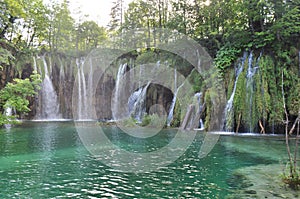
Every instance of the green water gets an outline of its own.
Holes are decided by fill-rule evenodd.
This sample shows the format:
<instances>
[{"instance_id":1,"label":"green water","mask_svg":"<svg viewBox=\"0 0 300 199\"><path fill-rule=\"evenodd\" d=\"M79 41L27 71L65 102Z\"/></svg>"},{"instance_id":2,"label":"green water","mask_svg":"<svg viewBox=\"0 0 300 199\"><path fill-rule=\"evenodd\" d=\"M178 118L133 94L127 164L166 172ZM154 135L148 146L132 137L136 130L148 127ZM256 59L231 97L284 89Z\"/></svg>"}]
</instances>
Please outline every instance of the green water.
<instances>
[{"instance_id":1,"label":"green water","mask_svg":"<svg viewBox=\"0 0 300 199\"><path fill-rule=\"evenodd\" d=\"M199 132L193 143L184 154L172 164L159 170L145 173L121 173L103 164L87 151L80 139L72 122L50 123L35 123L31 122L9 129L0 129L0 198L224 198L232 192L235 188L230 181L233 171L239 168L255 165L277 163L280 159L284 158L285 150L282 138L276 137L261 138L253 137L221 136L218 142L210 154L202 159L198 159L198 153L202 143L204 135ZM143 140L135 139L122 132L116 127L105 127L105 133L115 144L132 151L153 151L170 142L177 132L173 130L165 130L154 137ZM264 153L269 150L273 152Z\"/></svg>"}]
</instances>

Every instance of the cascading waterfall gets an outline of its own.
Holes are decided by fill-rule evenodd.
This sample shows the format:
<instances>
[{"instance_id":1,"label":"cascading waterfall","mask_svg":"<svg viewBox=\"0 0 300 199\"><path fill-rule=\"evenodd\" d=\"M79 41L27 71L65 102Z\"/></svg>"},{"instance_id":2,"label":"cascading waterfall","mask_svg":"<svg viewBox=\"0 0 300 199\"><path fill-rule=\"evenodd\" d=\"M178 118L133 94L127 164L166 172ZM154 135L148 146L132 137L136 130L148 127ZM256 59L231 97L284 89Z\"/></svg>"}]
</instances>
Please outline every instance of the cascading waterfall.
<instances>
[{"instance_id":1,"label":"cascading waterfall","mask_svg":"<svg viewBox=\"0 0 300 199\"><path fill-rule=\"evenodd\" d=\"M122 94L122 84L123 84L122 80L123 76L126 72L127 68L127 64L125 63L126 64L121 64L118 70L117 76L116 78L115 93L115 100L118 100L120 95ZM119 102L115 101L115 105L117 105L117 103Z\"/></svg>"},{"instance_id":2,"label":"cascading waterfall","mask_svg":"<svg viewBox=\"0 0 300 199\"><path fill-rule=\"evenodd\" d=\"M174 90L175 90L171 105L169 111L167 118L167 126L170 126L174 116L174 111L176 103L177 97L178 92L180 89L184 84L185 83L181 84L177 89L177 70L175 67L174 72Z\"/></svg>"},{"instance_id":3,"label":"cascading waterfall","mask_svg":"<svg viewBox=\"0 0 300 199\"><path fill-rule=\"evenodd\" d=\"M246 79L247 77L246 86L246 99L248 107L248 117L247 119L249 126L248 132L252 133L254 129L253 119L252 121L252 115L253 111L252 110L253 106L253 101L254 83L254 77L256 73L258 68L260 67L258 65L262 52L256 61L255 66L253 66L253 52L250 52L250 54L248 60L248 67L247 74Z\"/></svg>"},{"instance_id":4,"label":"cascading waterfall","mask_svg":"<svg viewBox=\"0 0 300 199\"><path fill-rule=\"evenodd\" d=\"M150 85L151 81L149 81L146 85L142 85L141 81L138 82L138 87L139 89L132 93L127 100L127 103L128 113L122 113L122 117L126 117L130 116L137 120L138 122L142 122L142 120L146 112L146 103L147 91ZM118 106L121 102L120 103L120 99L124 99L121 97L124 93L124 89L129 89L123 87L127 85L129 79L124 79L125 77L124 76L128 68L128 64L125 63L120 65L118 71L116 79L115 91L114 96L114 110L113 116L115 120L119 119L121 119L116 117L121 115L114 115L120 111L118 108L122 108ZM141 66L139 71L139 75L141 78L144 73L144 69L143 66ZM130 78L134 78L133 73L130 73ZM157 65L159 66L159 62Z\"/></svg>"},{"instance_id":5,"label":"cascading waterfall","mask_svg":"<svg viewBox=\"0 0 300 199\"><path fill-rule=\"evenodd\" d=\"M83 68L84 66L84 62L85 60L83 58L79 59L78 58L76 59L77 71L78 90L78 101L77 114L78 118L75 119L81 120L90 119L89 117L88 119L88 108L87 110L88 104L87 104L88 99L87 92L86 81Z\"/></svg>"},{"instance_id":6,"label":"cascading waterfall","mask_svg":"<svg viewBox=\"0 0 300 199\"><path fill-rule=\"evenodd\" d=\"M12 116L12 111L13 111L12 107L7 107L4 112L4 115L7 116Z\"/></svg>"},{"instance_id":7,"label":"cascading waterfall","mask_svg":"<svg viewBox=\"0 0 300 199\"><path fill-rule=\"evenodd\" d=\"M142 120L146 112L146 104L147 90L150 85L150 81L146 84L148 85L142 85L140 81L139 84L139 89L132 93L128 99L127 103L128 107L128 114L124 114L123 116L130 116L137 120L138 122L142 122ZM128 68L128 64L126 63L120 65L118 71L116 79L115 91L114 98L115 99L114 104L114 108L115 112L118 112L118 104L121 102L116 100L120 100L124 89L128 88L124 88L126 81L127 80L123 78ZM140 78L143 74L143 66L141 66L139 72ZM116 120L121 118L116 118L116 116L114 116L115 121Z\"/></svg>"},{"instance_id":8,"label":"cascading waterfall","mask_svg":"<svg viewBox=\"0 0 300 199\"><path fill-rule=\"evenodd\" d=\"M167 119L167 126L170 126L173 119L175 106L176 105L177 95L179 89L176 89L175 93L174 94L170 108Z\"/></svg>"},{"instance_id":9,"label":"cascading waterfall","mask_svg":"<svg viewBox=\"0 0 300 199\"><path fill-rule=\"evenodd\" d=\"M132 112L130 112L130 115L134 118L139 122L142 122L143 116L145 115L146 111L146 100L148 87L149 87L151 82L148 82L147 85L139 89L140 91L136 91L140 94L137 95L137 93L134 93L137 97L135 102L133 108L128 107L130 108L128 109L132 109ZM131 98L130 96L129 100Z\"/></svg>"},{"instance_id":10,"label":"cascading waterfall","mask_svg":"<svg viewBox=\"0 0 300 199\"><path fill-rule=\"evenodd\" d=\"M81 93L81 98L82 96L83 101L80 102L82 102L81 105L83 109L80 116L82 117L78 119L87 119L87 92L86 81L83 67L84 65L84 61L81 61L82 65L79 68L79 72L81 77L82 89L83 93Z\"/></svg>"},{"instance_id":11,"label":"cascading waterfall","mask_svg":"<svg viewBox=\"0 0 300 199\"><path fill-rule=\"evenodd\" d=\"M202 119L200 119L199 124L199 130L204 130L205 129L204 124Z\"/></svg>"},{"instance_id":12,"label":"cascading waterfall","mask_svg":"<svg viewBox=\"0 0 300 199\"><path fill-rule=\"evenodd\" d=\"M15 109L10 106L6 108L5 107L4 114L5 116L9 117L15 115L16 113ZM7 128L11 128L11 124L5 124L4 127Z\"/></svg>"},{"instance_id":13,"label":"cascading waterfall","mask_svg":"<svg viewBox=\"0 0 300 199\"><path fill-rule=\"evenodd\" d=\"M235 78L234 87L231 95L228 101L227 102L225 109L225 131L231 132L232 130L233 132L233 117L234 119L233 106L234 96L235 96L237 84L239 77L242 72L244 68L245 61L247 56L247 52L245 52L240 62L239 62L235 71Z\"/></svg>"},{"instance_id":14,"label":"cascading waterfall","mask_svg":"<svg viewBox=\"0 0 300 199\"><path fill-rule=\"evenodd\" d=\"M244 69L244 67L247 60L248 67L247 69L245 79L246 77L245 92L245 108L246 114L242 116L244 116L243 121L244 119L243 127L245 130L251 133L253 132L256 126L253 119L253 109L255 85L255 75L256 75L259 68L259 64L261 56L262 56L262 51L256 60L255 60L252 50L250 53L244 52L243 56L239 61L237 65L237 67L235 71L235 80L233 90L231 95L227 103L225 110L225 119L224 130L229 132L233 131L234 123L234 108L233 103L237 87L237 84L239 77ZM248 55L248 60L247 58ZM264 95L263 93L261 94Z\"/></svg>"},{"instance_id":15,"label":"cascading waterfall","mask_svg":"<svg viewBox=\"0 0 300 199\"><path fill-rule=\"evenodd\" d=\"M57 94L53 86L53 84L50 78L50 75L48 70L48 66L44 55L42 58L44 69L44 74L45 76L41 86L40 97L41 97L40 112L37 119L45 119L49 120L54 119L59 119L62 117L59 113L59 104L57 98Z\"/></svg>"},{"instance_id":16,"label":"cascading waterfall","mask_svg":"<svg viewBox=\"0 0 300 199\"><path fill-rule=\"evenodd\" d=\"M167 118L167 126L171 126L170 125L173 119L173 115L176 102L178 90L177 87L177 70L175 66L174 71L174 90L175 90L174 94L170 108Z\"/></svg>"},{"instance_id":17,"label":"cascading waterfall","mask_svg":"<svg viewBox=\"0 0 300 199\"><path fill-rule=\"evenodd\" d=\"M81 89L82 85L81 76L80 67L82 67L79 59L76 59L77 73L78 90L78 99L77 114L78 118L75 119L81 119L82 115L81 112L82 114L82 107L84 104L82 102L82 87Z\"/></svg>"},{"instance_id":18,"label":"cascading waterfall","mask_svg":"<svg viewBox=\"0 0 300 199\"><path fill-rule=\"evenodd\" d=\"M135 105L139 98L143 90L143 87L140 88L131 95L128 100L128 109L129 113L132 113L134 109Z\"/></svg>"},{"instance_id":19,"label":"cascading waterfall","mask_svg":"<svg viewBox=\"0 0 300 199\"><path fill-rule=\"evenodd\" d=\"M201 113L203 110L203 106L202 99L201 99L203 94L201 93L203 92L198 92L200 93L196 93L195 96L197 98L198 106L198 111L197 116L198 114L200 118L201 117ZM199 119L199 124L197 128L199 129L197 130L203 130L205 129L204 124L202 118Z\"/></svg>"},{"instance_id":20,"label":"cascading waterfall","mask_svg":"<svg viewBox=\"0 0 300 199\"><path fill-rule=\"evenodd\" d=\"M113 110L114 108L113 115L113 119L116 120L121 119L117 117L120 115L114 115L119 112L119 105L121 96L123 93L123 85L126 81L123 76L124 76L128 68L128 67L127 63L124 64L120 64L120 66L119 66L116 78L115 90L114 95L114 99Z\"/></svg>"}]
</instances>

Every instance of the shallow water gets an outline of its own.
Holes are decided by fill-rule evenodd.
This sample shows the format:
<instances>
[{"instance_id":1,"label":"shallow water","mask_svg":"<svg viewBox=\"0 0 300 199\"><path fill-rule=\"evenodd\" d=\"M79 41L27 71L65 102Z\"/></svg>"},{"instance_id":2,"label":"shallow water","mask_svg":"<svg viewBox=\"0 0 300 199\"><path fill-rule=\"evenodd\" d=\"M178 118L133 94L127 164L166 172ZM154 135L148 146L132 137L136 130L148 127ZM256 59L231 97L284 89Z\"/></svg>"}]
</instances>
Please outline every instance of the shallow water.
<instances>
[{"instance_id":1,"label":"shallow water","mask_svg":"<svg viewBox=\"0 0 300 199\"><path fill-rule=\"evenodd\" d=\"M233 172L237 169L249 166L278 163L285 160L285 149L282 137L245 137L222 135L212 151L205 158L199 159L198 154L204 137L204 133L198 132L192 144L183 155L171 164L156 171L151 171L144 173L129 173L119 172L105 165L87 151L80 139L73 122L27 122L20 126L9 129L0 129L0 198L120 198L224 198L236 189L230 181ZM176 134L176 130L165 130L153 137L145 139L138 139L127 135L115 127L105 127L105 133L114 144L129 151L138 152L144 152L154 151L170 142Z\"/></svg>"}]
</instances>

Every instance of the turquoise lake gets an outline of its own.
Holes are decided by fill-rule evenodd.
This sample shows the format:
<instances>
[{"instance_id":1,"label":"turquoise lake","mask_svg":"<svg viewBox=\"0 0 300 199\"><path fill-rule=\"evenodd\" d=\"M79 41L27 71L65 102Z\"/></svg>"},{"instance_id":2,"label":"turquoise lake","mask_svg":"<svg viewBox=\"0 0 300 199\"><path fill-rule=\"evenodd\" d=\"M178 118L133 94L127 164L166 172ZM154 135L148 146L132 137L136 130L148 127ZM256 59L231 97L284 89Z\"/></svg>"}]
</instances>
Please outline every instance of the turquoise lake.
<instances>
[{"instance_id":1,"label":"turquoise lake","mask_svg":"<svg viewBox=\"0 0 300 199\"><path fill-rule=\"evenodd\" d=\"M222 135L212 151L205 158L199 158L198 154L205 135L203 132L198 132L193 142L183 155L174 162L158 170L141 173L133 173L119 172L107 166L96 158L84 147L73 122L27 122L21 125L8 129L0 129L0 198L225 198L234 192L237 188L232 176L235 170L240 168L258 165L278 164L279 162L286 161L286 154L283 136L242 136ZM164 130L153 137L144 139L138 139L125 134L118 128L114 126L103 127L107 136L116 145L130 151L140 152L153 151L169 143L175 136L176 130L168 129Z\"/></svg>"}]
</instances>

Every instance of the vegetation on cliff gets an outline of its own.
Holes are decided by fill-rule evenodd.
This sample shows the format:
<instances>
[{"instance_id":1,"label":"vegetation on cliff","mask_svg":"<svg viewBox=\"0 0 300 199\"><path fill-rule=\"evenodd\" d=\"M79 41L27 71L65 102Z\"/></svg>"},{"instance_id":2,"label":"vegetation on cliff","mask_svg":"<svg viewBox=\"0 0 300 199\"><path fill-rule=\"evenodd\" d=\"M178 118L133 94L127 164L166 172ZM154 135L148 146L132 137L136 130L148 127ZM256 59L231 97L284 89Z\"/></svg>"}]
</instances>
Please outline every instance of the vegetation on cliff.
<instances>
[{"instance_id":1,"label":"vegetation on cliff","mask_svg":"<svg viewBox=\"0 0 300 199\"><path fill-rule=\"evenodd\" d=\"M280 79L283 71L284 87L290 128L298 116L299 110L299 87L300 66L299 62L300 36L300 0L290 1L280 1L264 0L244 1L196 0L192 1L178 0L133 0L125 10L122 0L115 0L111 13L111 21L108 28L100 27L93 21L87 21L83 18L78 22L72 18L66 0L44 4L42 0L5 0L0 3L1 10L0 17L0 47L1 76L0 89L17 77L25 79L32 71L32 56L36 54L50 53L65 56L79 57L104 44L112 47L119 45L126 46L129 42L133 43L134 36L124 34L133 29L145 29L142 44L147 49L153 44L164 41L164 34L157 29L167 28L187 35L200 43L211 55L218 70L218 76L225 84L228 100L233 90L235 75L236 61L243 56L244 51L248 52L248 58L252 52L253 63L257 68L253 77L250 91L248 73L249 63L247 60L236 86L236 92L233 103L233 116L231 121L234 131L241 132L251 130L257 132L282 132L284 125L282 121L285 117L282 104L282 97ZM154 60L158 52L143 50L137 57L136 64L145 60ZM190 79L194 86L195 92L201 91L204 85L199 75L192 73ZM177 64L184 74L191 71L187 63ZM123 39L119 40L114 36L122 34ZM208 107L205 114L208 119L210 107Z\"/></svg>"}]
</instances>

